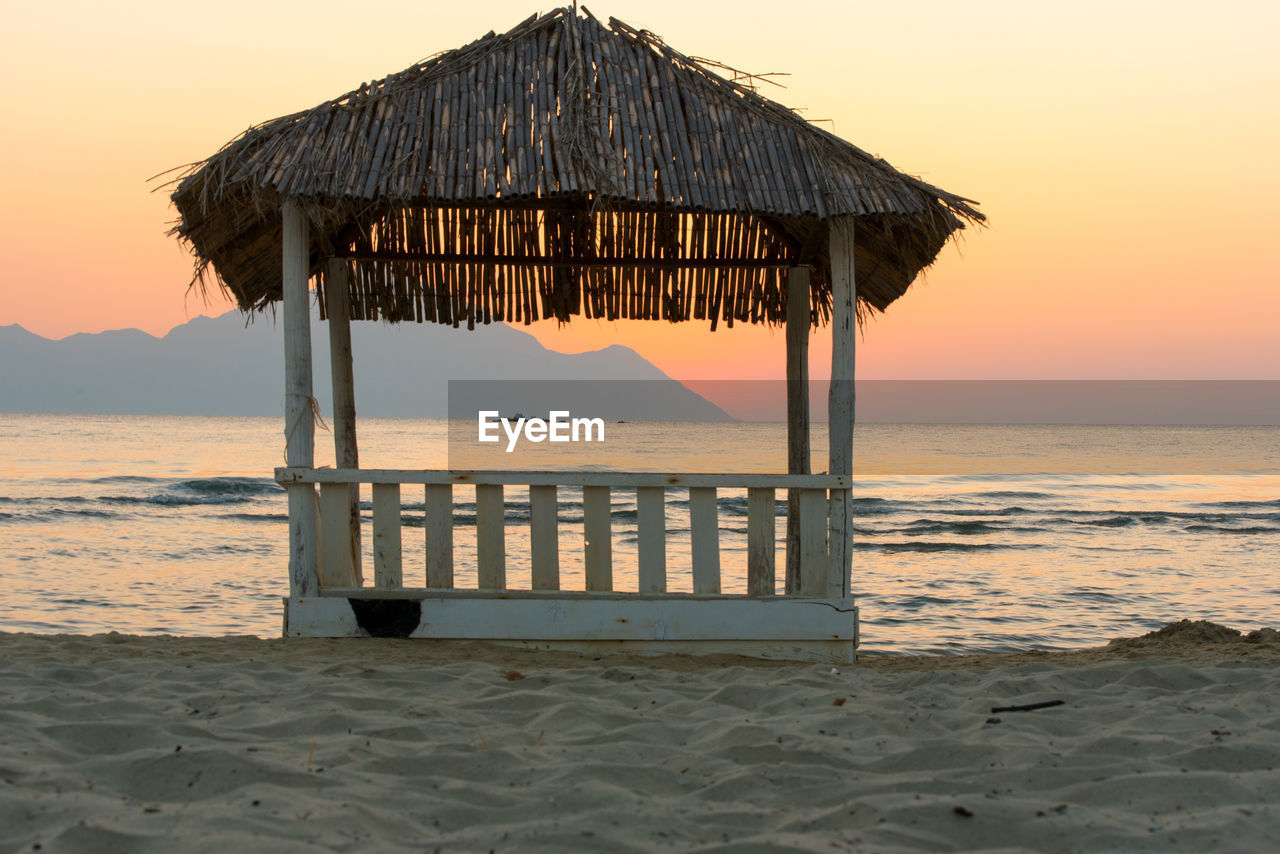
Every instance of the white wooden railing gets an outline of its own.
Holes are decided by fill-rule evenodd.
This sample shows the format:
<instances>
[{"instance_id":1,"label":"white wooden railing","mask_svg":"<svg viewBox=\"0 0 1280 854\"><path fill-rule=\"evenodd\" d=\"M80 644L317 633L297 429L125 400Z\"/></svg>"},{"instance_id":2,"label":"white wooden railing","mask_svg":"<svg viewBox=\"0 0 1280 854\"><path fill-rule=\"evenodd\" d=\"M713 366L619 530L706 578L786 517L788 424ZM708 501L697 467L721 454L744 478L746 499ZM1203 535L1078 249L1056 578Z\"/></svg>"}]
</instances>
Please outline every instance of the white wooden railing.
<instances>
[{"instance_id":1,"label":"white wooden railing","mask_svg":"<svg viewBox=\"0 0 1280 854\"><path fill-rule=\"evenodd\" d=\"M686 474L611 472L538 472L317 469L277 468L275 479L285 487L319 484L318 592L349 596L359 585L359 516L352 514L352 485L371 484L373 590L405 591L402 491L408 485L423 486L425 520L424 591L454 591L454 492L474 489L478 591L507 591L505 486L528 487L531 586L534 591L561 591L559 487L579 487L582 493L584 590L567 593L609 593L615 590L612 547L612 492L634 489L637 511L639 596L668 594L666 490L688 489L693 596L722 594L720 531L717 491L721 489L746 489L748 533L746 597L774 596L777 563L776 502L778 489L799 491L799 587L797 597L838 599L847 595L843 566L828 550L829 506L848 500L851 477L839 475Z\"/></svg>"}]
</instances>

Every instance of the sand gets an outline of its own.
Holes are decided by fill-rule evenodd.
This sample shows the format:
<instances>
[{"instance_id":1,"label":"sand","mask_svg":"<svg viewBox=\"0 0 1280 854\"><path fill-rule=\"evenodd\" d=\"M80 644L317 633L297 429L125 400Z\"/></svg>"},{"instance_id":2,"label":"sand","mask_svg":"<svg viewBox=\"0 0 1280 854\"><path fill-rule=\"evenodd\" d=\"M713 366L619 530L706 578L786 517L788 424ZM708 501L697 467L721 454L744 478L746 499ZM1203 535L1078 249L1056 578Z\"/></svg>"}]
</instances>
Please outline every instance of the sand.
<instances>
[{"instance_id":1,"label":"sand","mask_svg":"<svg viewBox=\"0 0 1280 854\"><path fill-rule=\"evenodd\" d=\"M855 666L782 665L731 658L613 658L525 652L486 645L376 640L279 640L0 635L0 851L91 852L626 851L1274 851L1280 839L1280 648L1273 631L1249 639L1211 624L1184 622L1157 634L1079 653L862 660ZM991 713L992 707L1055 700L1063 704L1033 711Z\"/></svg>"}]
</instances>

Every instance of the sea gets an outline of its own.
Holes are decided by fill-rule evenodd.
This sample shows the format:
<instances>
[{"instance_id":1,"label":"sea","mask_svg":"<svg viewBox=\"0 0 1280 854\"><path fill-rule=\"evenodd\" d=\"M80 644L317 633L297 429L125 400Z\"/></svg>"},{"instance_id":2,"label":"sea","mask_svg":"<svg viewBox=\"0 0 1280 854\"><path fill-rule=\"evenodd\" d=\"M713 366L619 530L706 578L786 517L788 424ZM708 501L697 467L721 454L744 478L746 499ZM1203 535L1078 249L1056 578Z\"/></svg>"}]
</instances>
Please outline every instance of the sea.
<instances>
[{"instance_id":1,"label":"sea","mask_svg":"<svg viewBox=\"0 0 1280 854\"><path fill-rule=\"evenodd\" d=\"M853 594L859 599L863 654L953 654L1085 647L1143 633L1180 619L1204 619L1243 629L1280 625L1280 427L859 424L855 437ZM284 456L283 418L0 414L0 632L279 636L287 576L286 494L272 479ZM626 453L612 459L596 449L542 467L689 472L785 472L785 424L632 422L607 426L625 439ZM363 418L359 424L361 465L367 468L447 468L448 421ZM720 490L719 510L724 590L745 590L746 502L742 491ZM617 590L637 589L635 492L617 489L613 497L614 576ZM691 590L687 491L667 492L669 589ZM506 531L509 586L528 587L528 504L524 489L508 488ZM582 512L580 491L560 489L562 579L566 589L582 585ZM474 495L461 486L455 490L455 548L458 586L475 585ZM422 487L403 487L405 585L423 584ZM317 432L317 465L333 465L332 437ZM826 457L824 430L814 429L815 471ZM369 497L366 486L364 547L369 550ZM778 501L779 541L785 526L785 502Z\"/></svg>"}]
</instances>

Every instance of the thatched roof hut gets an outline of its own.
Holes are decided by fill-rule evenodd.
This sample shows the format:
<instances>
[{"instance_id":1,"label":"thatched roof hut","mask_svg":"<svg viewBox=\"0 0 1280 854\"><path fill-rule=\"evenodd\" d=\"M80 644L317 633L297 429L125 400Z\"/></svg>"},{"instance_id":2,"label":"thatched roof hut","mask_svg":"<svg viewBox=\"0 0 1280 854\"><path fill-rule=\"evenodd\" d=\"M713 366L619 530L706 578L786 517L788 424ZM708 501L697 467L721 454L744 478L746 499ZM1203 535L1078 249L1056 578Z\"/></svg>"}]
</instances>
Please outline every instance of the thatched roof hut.
<instances>
[{"instance_id":1,"label":"thatched roof hut","mask_svg":"<svg viewBox=\"0 0 1280 854\"><path fill-rule=\"evenodd\" d=\"M214 276L246 311L283 302L286 465L275 473L289 498L290 586L285 632L326 636L378 634L394 622L397 636L500 638L546 642L689 642L697 649L806 651L851 660L858 629L850 589L856 319L899 298L957 230L985 219L973 203L906 175L756 93L749 77L723 78L722 67L681 54L647 31L562 8L433 58L322 105L254 127L181 177L172 197L181 217L174 229L196 255L196 282ZM736 478L723 473L592 473L363 470L358 466L351 319L467 324L575 317L785 324L789 474ZM569 598L522 597L505 590L505 485L528 487L532 581L539 595L559 590L557 486L581 488L585 589ZM716 489L747 489L749 597L775 593L775 489L787 490L786 592L795 598L782 608L722 599ZM312 279L327 321L334 400L335 469L315 469L310 321ZM666 489L688 488L692 582L705 622L666 597ZM810 476L808 344L812 327L829 319L831 330L827 473ZM613 598L610 520L614 488L636 495L639 590L655 596ZM379 598L402 584L400 487L425 485L425 588L397 598ZM453 486L474 487L478 598L453 597ZM362 585L360 484L372 485L374 590Z\"/></svg>"},{"instance_id":2,"label":"thatched roof hut","mask_svg":"<svg viewBox=\"0 0 1280 854\"><path fill-rule=\"evenodd\" d=\"M833 217L854 216L858 311L883 310L905 291L956 230L985 219L973 203L901 172L757 93L748 78L724 79L712 65L677 52L649 31L560 9L432 58L321 105L253 127L186 173L171 196L181 217L174 229L196 256L196 281L213 275L246 311L281 299L281 204L298 202L309 222L310 272L324 279L327 258L347 259L351 318L466 324L588 317L769 323L785 321L786 267L811 265L812 323L823 323L832 304L826 230Z\"/></svg>"}]
</instances>

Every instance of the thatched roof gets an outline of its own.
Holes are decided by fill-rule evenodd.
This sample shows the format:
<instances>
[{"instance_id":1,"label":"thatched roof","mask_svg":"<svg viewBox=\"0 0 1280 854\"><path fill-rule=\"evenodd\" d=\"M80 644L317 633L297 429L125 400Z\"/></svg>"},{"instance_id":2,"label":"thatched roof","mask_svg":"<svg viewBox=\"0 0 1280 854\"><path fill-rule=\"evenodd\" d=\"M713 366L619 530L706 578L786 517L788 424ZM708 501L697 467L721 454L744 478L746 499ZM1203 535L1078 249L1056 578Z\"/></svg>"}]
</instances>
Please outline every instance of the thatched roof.
<instances>
[{"instance_id":1,"label":"thatched roof","mask_svg":"<svg viewBox=\"0 0 1280 854\"><path fill-rule=\"evenodd\" d=\"M561 9L430 59L311 109L255 126L183 176L171 197L181 217L173 230L194 251L198 282L212 270L244 310L280 299L281 201L291 198L303 206L311 222L313 272L323 276L326 257L349 258L352 317L476 324L577 315L684 320L783 322L786 265L814 264L815 324L823 319L830 297L824 249L829 218L856 215L858 308L881 310L902 294L957 228L984 221L974 204L903 173L757 93L749 81L727 80L709 64L678 53L650 32Z\"/></svg>"}]
</instances>

